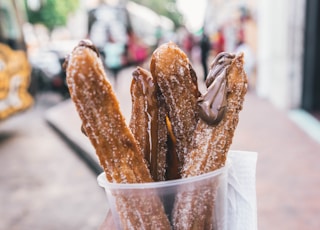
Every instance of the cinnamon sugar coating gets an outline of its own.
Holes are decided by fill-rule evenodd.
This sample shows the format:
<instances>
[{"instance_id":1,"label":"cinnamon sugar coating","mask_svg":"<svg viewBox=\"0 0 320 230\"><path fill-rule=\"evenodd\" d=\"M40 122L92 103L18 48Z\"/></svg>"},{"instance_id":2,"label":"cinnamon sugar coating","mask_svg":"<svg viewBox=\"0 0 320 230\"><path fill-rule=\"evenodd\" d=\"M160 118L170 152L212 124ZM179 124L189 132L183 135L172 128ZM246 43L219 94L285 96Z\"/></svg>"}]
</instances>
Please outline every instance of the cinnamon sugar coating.
<instances>
[{"instance_id":1,"label":"cinnamon sugar coating","mask_svg":"<svg viewBox=\"0 0 320 230\"><path fill-rule=\"evenodd\" d=\"M226 70L227 90L227 102L225 114L220 122L214 126L207 123L200 118L198 122L193 137L193 142L191 150L185 158L182 174L183 178L199 175L213 171L225 165L226 159L239 118L239 112L241 111L244 99L247 89L247 78L243 68L243 53L233 58L229 65L225 66ZM177 195L173 212L174 229L208 229L200 226L207 226L211 221L206 219L211 217L214 210L214 204L210 201L214 200L215 194L215 190L208 190L208 193L196 189L191 192L182 191ZM199 208L199 204L206 204L205 208Z\"/></svg>"},{"instance_id":2,"label":"cinnamon sugar coating","mask_svg":"<svg viewBox=\"0 0 320 230\"><path fill-rule=\"evenodd\" d=\"M192 68L186 55L178 46L171 42L159 46L152 55L150 66L150 70L155 79L164 98L168 110L168 114L176 141L176 150L180 163L180 168L182 167L185 155L188 153L189 143L191 142L193 133L198 119L197 108L197 100L199 93L195 73Z\"/></svg>"},{"instance_id":3,"label":"cinnamon sugar coating","mask_svg":"<svg viewBox=\"0 0 320 230\"><path fill-rule=\"evenodd\" d=\"M108 181L116 183L140 183L153 181L142 153L128 126L126 125L124 117L120 111L120 107L110 83L107 79L102 63L96 52L89 46L81 44L74 49L68 59L66 68L67 78L67 82L72 100L83 123L83 128L95 149L101 165L105 172ZM153 193L143 199L137 196L133 196L129 199L120 194L115 194L116 203L123 229L132 229L132 226L137 226L141 229L171 229L170 224L165 212L162 204L156 193ZM151 212L149 208L153 208Z\"/></svg>"}]
</instances>

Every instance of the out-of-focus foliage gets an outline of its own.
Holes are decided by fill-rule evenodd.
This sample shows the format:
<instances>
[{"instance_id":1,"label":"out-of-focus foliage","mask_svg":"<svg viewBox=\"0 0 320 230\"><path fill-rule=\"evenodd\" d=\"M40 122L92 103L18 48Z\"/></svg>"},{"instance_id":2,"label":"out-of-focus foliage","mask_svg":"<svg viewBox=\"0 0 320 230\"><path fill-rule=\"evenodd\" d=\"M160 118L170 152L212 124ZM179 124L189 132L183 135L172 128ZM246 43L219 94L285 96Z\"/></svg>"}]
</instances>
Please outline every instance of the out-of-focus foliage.
<instances>
[{"instance_id":1,"label":"out-of-focus foliage","mask_svg":"<svg viewBox=\"0 0 320 230\"><path fill-rule=\"evenodd\" d=\"M49 30L51 30L58 26L62 26L66 25L68 17L68 15L76 10L79 6L79 0L69 0L65 1L57 0L39 0L41 3L39 8L37 9L31 9L28 4L28 0L25 0L26 7L27 11L27 14L29 22L33 24L40 23L44 24Z\"/></svg>"},{"instance_id":2,"label":"out-of-focus foliage","mask_svg":"<svg viewBox=\"0 0 320 230\"><path fill-rule=\"evenodd\" d=\"M132 0L137 3L145 6L148 7L154 11L161 15L163 15L169 18L174 22L175 26L175 27L179 27L182 23L183 21L183 17L178 10L176 6L176 1L174 0L151 0L153 1L147 0Z\"/></svg>"}]
</instances>

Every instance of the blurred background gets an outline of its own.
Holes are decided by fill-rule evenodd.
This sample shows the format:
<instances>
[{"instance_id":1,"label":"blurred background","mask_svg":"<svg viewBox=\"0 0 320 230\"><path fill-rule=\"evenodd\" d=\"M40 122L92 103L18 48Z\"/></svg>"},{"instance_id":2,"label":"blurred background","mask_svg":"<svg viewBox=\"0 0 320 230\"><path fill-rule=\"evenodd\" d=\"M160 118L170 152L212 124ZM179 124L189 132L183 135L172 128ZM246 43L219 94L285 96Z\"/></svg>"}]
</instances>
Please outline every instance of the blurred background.
<instances>
[{"instance_id":1,"label":"blurred background","mask_svg":"<svg viewBox=\"0 0 320 230\"><path fill-rule=\"evenodd\" d=\"M139 65L149 69L149 59L152 53L160 44L170 41L177 43L187 54L197 73L200 90L205 90L204 81L211 62L218 53L224 51L245 54L245 67L249 82L249 89L236 133L231 148L259 152L256 172L258 229L320 229L320 202L318 198L320 191L320 168L317 162L320 158L320 100L320 5L317 0L283 0L279 1L257 0L132 0L0 0L0 217L0 230L15 229L98 229L106 214L108 207L104 192L96 183L96 177L101 171L93 149L80 130L81 123L70 100L62 65L66 57L82 38L90 39L99 49L108 77L113 85L126 119L130 120L131 108L130 83L132 70Z\"/></svg>"}]
</instances>

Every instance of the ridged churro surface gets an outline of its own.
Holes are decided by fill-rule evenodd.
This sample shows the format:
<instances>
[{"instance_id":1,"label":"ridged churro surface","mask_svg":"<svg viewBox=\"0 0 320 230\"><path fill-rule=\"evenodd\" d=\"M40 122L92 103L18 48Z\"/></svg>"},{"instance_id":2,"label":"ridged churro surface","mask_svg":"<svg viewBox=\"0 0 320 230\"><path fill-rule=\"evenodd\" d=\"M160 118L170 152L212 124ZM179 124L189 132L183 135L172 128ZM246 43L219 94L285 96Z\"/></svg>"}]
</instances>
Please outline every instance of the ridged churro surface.
<instances>
[{"instance_id":1,"label":"ridged churro surface","mask_svg":"<svg viewBox=\"0 0 320 230\"><path fill-rule=\"evenodd\" d=\"M199 94L195 73L190 64L187 56L178 46L171 42L162 45L156 49L152 56L150 67L151 72L160 88L161 93L163 94L172 128L176 141L176 150L181 166L183 165L184 158L187 153L197 121L197 101Z\"/></svg>"},{"instance_id":2,"label":"ridged churro surface","mask_svg":"<svg viewBox=\"0 0 320 230\"><path fill-rule=\"evenodd\" d=\"M213 171L224 166L226 161L227 153L232 142L233 135L239 120L239 116L247 89L247 80L246 75L243 69L243 55L230 57L227 52L223 55L219 55L213 63L211 72L212 76L209 76L209 82L208 91L199 99L200 109L209 110L204 112L206 119L219 120L216 122L208 122L200 118L197 124L193 137L193 144L191 150L185 158L182 174L183 178L199 175ZM183 191L179 192L176 198L173 214L174 229L191 229L195 230L199 229L211 229L209 223L213 224L211 219L213 215L214 207L215 190L202 188L187 192ZM217 114L222 111L221 117ZM204 204L203 208L199 205ZM219 103L215 103L218 99Z\"/></svg>"},{"instance_id":3,"label":"ridged churro surface","mask_svg":"<svg viewBox=\"0 0 320 230\"><path fill-rule=\"evenodd\" d=\"M101 61L96 50L92 48L92 43L88 41L81 41L71 54L66 62L67 81L71 97L75 105L83 123L83 128L95 149L106 175L108 181L116 183L132 183L153 182L143 155L129 128L126 124L123 116L120 111L120 107L109 81L108 81ZM116 204L123 230L124 229L170 229L170 224L160 200L155 193L151 194L143 199L139 196L131 196L131 199L115 192Z\"/></svg>"}]
</instances>

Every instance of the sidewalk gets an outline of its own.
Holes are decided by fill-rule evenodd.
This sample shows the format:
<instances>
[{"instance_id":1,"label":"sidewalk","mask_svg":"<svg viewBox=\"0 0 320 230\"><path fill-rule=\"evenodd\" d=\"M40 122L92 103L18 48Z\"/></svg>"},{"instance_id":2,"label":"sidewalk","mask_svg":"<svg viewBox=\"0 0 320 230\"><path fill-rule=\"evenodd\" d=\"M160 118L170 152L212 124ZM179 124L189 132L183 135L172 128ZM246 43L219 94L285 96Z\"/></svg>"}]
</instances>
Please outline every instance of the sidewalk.
<instances>
[{"instance_id":1,"label":"sidewalk","mask_svg":"<svg viewBox=\"0 0 320 230\"><path fill-rule=\"evenodd\" d=\"M315 136L320 130L320 122L312 123L312 133L301 128L301 124L305 127L310 124L308 116L296 116L294 112L288 112L279 110L266 101L257 97L253 92L249 92L246 97L244 108L240 115L240 121L236 131L231 149L236 150L245 150L258 152L257 173L258 230L271 229L320 229L320 201L318 197L320 193L320 169L318 161L320 157L320 143ZM48 111L46 116L48 123L58 131L81 155L97 173L101 170L93 149L86 137L80 131L81 122L71 101L67 100ZM116 91L122 111L129 122L131 110L130 85L132 69L130 68L120 73Z\"/></svg>"}]
</instances>

